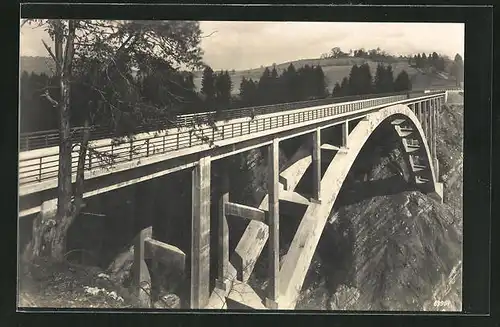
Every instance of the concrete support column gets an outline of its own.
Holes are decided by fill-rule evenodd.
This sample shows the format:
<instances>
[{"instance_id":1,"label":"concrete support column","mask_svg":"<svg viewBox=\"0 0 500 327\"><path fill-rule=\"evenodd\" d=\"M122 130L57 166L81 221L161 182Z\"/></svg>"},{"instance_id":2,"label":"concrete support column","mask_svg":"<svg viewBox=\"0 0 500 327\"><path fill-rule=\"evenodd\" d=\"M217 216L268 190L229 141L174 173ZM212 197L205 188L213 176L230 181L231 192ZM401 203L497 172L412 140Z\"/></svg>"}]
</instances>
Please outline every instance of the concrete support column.
<instances>
[{"instance_id":1,"label":"concrete support column","mask_svg":"<svg viewBox=\"0 0 500 327\"><path fill-rule=\"evenodd\" d=\"M210 156L206 156L201 158L193 170L192 175L192 231L191 254L191 288L190 307L193 309L200 309L205 307L208 302L209 296L210 235L210 204L211 160Z\"/></svg>"},{"instance_id":2,"label":"concrete support column","mask_svg":"<svg viewBox=\"0 0 500 327\"><path fill-rule=\"evenodd\" d=\"M417 113L416 111L418 119L421 124L422 120L422 109L421 102L417 102L416 105Z\"/></svg>"},{"instance_id":3,"label":"concrete support column","mask_svg":"<svg viewBox=\"0 0 500 327\"><path fill-rule=\"evenodd\" d=\"M426 132L426 138L429 145L431 142L431 104L430 100L427 100L425 103L425 112Z\"/></svg>"},{"instance_id":4,"label":"concrete support column","mask_svg":"<svg viewBox=\"0 0 500 327\"><path fill-rule=\"evenodd\" d=\"M268 217L267 221L269 226L269 236L268 240L269 258L269 279L268 294L266 300L266 307L273 309L277 309L278 305L279 289L279 206L279 140L275 138L269 148L268 159L269 157L268 172L268 192L269 204Z\"/></svg>"},{"instance_id":5,"label":"concrete support column","mask_svg":"<svg viewBox=\"0 0 500 327\"><path fill-rule=\"evenodd\" d=\"M348 148L348 144L349 126L349 122L346 120L342 125L342 147L347 149Z\"/></svg>"},{"instance_id":6,"label":"concrete support column","mask_svg":"<svg viewBox=\"0 0 500 327\"><path fill-rule=\"evenodd\" d=\"M228 279L229 249L229 233L226 213L225 210L226 203L230 202L229 201L229 193L224 193L219 201L218 220L218 262L219 260L218 268L218 277L216 283L216 287L222 290L226 291L228 287L227 283Z\"/></svg>"},{"instance_id":7,"label":"concrete support column","mask_svg":"<svg viewBox=\"0 0 500 327\"><path fill-rule=\"evenodd\" d=\"M427 138L427 133L428 135L427 128L427 115L426 111L427 107L426 105L426 101L422 101L420 105L421 105L421 110L422 116L420 122L424 132L425 138Z\"/></svg>"},{"instance_id":8,"label":"concrete support column","mask_svg":"<svg viewBox=\"0 0 500 327\"><path fill-rule=\"evenodd\" d=\"M439 165L437 157L437 145L438 129L439 111L438 113L439 103L439 99L435 98L437 99L434 99L433 118L433 148L434 164L436 176L436 179L439 179Z\"/></svg>"},{"instance_id":9,"label":"concrete support column","mask_svg":"<svg viewBox=\"0 0 500 327\"><path fill-rule=\"evenodd\" d=\"M438 101L438 108L437 113L436 126L439 131L440 125L440 115L443 104L442 103L443 99L441 98L439 98Z\"/></svg>"},{"instance_id":10,"label":"concrete support column","mask_svg":"<svg viewBox=\"0 0 500 327\"><path fill-rule=\"evenodd\" d=\"M435 110L434 105L434 101L432 98L429 102L430 106L429 115L429 142L431 154L431 158L435 158L435 150L434 146L435 142L434 141L435 137L434 122L434 116Z\"/></svg>"},{"instance_id":11,"label":"concrete support column","mask_svg":"<svg viewBox=\"0 0 500 327\"><path fill-rule=\"evenodd\" d=\"M313 141L312 156L312 164L313 176L312 180L313 184L313 195L311 201L316 201L314 202L320 203L321 199L321 143L321 131L319 127L312 134Z\"/></svg>"}]
</instances>

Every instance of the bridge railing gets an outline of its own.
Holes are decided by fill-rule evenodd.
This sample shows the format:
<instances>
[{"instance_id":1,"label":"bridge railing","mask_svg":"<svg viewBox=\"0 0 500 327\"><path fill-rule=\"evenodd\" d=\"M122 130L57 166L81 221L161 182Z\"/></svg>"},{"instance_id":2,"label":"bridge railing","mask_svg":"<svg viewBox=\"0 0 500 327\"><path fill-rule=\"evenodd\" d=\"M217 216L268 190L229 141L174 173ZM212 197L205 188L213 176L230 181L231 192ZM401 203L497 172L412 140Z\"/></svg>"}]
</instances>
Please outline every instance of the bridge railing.
<instances>
[{"instance_id":1,"label":"bridge railing","mask_svg":"<svg viewBox=\"0 0 500 327\"><path fill-rule=\"evenodd\" d=\"M151 132L160 128L185 127L200 123L208 123L214 120L226 120L275 113L290 110L322 105L367 99L388 96L404 95L408 92L395 92L386 94L372 94L327 98L269 105L248 107L225 110L218 112L213 111L204 113L186 114L176 116L170 124L157 121L150 122L152 124L139 126L135 129L135 133ZM60 141L58 129L20 134L20 151L27 151L47 147L58 146ZM93 126L90 137L91 140L96 140L108 138L112 138L116 135L111 131L109 127L101 126ZM79 142L82 138L83 127L75 127L71 129L71 138L73 143ZM412 95L423 93L426 91L422 90L409 92Z\"/></svg>"},{"instance_id":2,"label":"bridge railing","mask_svg":"<svg viewBox=\"0 0 500 327\"><path fill-rule=\"evenodd\" d=\"M206 144L210 142L220 141L286 126L289 126L327 117L332 117L337 115L401 101L408 99L407 94L400 95L369 99L346 103L339 103L314 107L309 110L284 112L280 115L257 118L243 122L223 123L218 126L203 125L193 129L170 130L168 134L153 136L138 140L132 140L118 144L110 143L93 147L93 152L88 154L85 160L85 170L97 169L108 169L110 165L145 158L156 155ZM41 150L40 154L32 154L20 158L19 167L19 179L20 185L45 181L57 177L58 171L58 151L46 155ZM79 149L77 145L72 154L72 174L76 174L79 153ZM98 157L94 153L102 154ZM434 94L425 96L433 97Z\"/></svg>"}]
</instances>

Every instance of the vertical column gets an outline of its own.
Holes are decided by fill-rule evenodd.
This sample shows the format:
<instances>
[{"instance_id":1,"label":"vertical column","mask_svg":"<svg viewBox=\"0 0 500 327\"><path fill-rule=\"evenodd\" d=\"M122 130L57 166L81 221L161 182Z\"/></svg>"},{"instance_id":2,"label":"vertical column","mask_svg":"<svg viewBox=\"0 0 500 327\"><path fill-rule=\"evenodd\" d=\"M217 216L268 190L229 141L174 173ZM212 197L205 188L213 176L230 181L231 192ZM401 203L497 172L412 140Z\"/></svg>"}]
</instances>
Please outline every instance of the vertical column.
<instances>
[{"instance_id":1,"label":"vertical column","mask_svg":"<svg viewBox=\"0 0 500 327\"><path fill-rule=\"evenodd\" d=\"M348 147L348 143L349 127L349 123L347 119L342 125L342 147L347 149Z\"/></svg>"},{"instance_id":2,"label":"vertical column","mask_svg":"<svg viewBox=\"0 0 500 327\"><path fill-rule=\"evenodd\" d=\"M439 178L439 165L437 157L437 143L438 131L439 109L439 99L437 98L435 99L434 100L433 121L433 146L434 164L436 179L437 181Z\"/></svg>"},{"instance_id":3,"label":"vertical column","mask_svg":"<svg viewBox=\"0 0 500 327\"><path fill-rule=\"evenodd\" d=\"M279 285L279 193L279 140L275 138L269 148L268 159L269 157L268 172L268 189L269 207L268 214L269 236L268 240L269 258L269 280L268 295L266 299L266 306L271 309L278 309Z\"/></svg>"},{"instance_id":4,"label":"vertical column","mask_svg":"<svg viewBox=\"0 0 500 327\"><path fill-rule=\"evenodd\" d=\"M433 158L435 157L434 144L434 138L435 134L434 127L434 103L432 98L430 101L429 99L429 143L431 151L431 157Z\"/></svg>"},{"instance_id":5,"label":"vertical column","mask_svg":"<svg viewBox=\"0 0 500 327\"><path fill-rule=\"evenodd\" d=\"M417 118L421 124L421 104L422 103L418 102L415 104L416 108L416 112Z\"/></svg>"},{"instance_id":6,"label":"vertical column","mask_svg":"<svg viewBox=\"0 0 500 327\"><path fill-rule=\"evenodd\" d=\"M210 182L211 160L209 156L205 156L200 159L192 174L192 231L191 254L191 290L190 307L194 309L203 308L208 303L209 295L209 270L210 248Z\"/></svg>"},{"instance_id":7,"label":"vertical column","mask_svg":"<svg viewBox=\"0 0 500 327\"><path fill-rule=\"evenodd\" d=\"M218 259L219 263L218 268L218 278L216 282L216 287L222 290L226 291L227 289L228 272L229 254L229 233L226 213L225 212L225 207L229 200L229 193L227 192L222 195L222 196L219 202L218 219ZM228 178L224 177L226 179Z\"/></svg>"},{"instance_id":8,"label":"vertical column","mask_svg":"<svg viewBox=\"0 0 500 327\"><path fill-rule=\"evenodd\" d=\"M424 101L420 103L421 115L420 123L421 123L422 128L424 132L424 134L425 138L427 134L426 127L426 122L425 105L425 101Z\"/></svg>"},{"instance_id":9,"label":"vertical column","mask_svg":"<svg viewBox=\"0 0 500 327\"><path fill-rule=\"evenodd\" d=\"M312 159L313 179L312 177L313 187L313 195L311 200L317 203L321 203L321 195L320 197L321 191L321 131L319 127L312 133L313 140Z\"/></svg>"},{"instance_id":10,"label":"vertical column","mask_svg":"<svg viewBox=\"0 0 500 327\"><path fill-rule=\"evenodd\" d=\"M439 131L440 125L440 114L442 107L442 100L444 99L440 98L439 97L438 104L438 112L436 126Z\"/></svg>"},{"instance_id":11,"label":"vertical column","mask_svg":"<svg viewBox=\"0 0 500 327\"><path fill-rule=\"evenodd\" d=\"M148 268L144 259L144 242L146 238L152 238L152 227L148 227L140 231L134 240L134 259L132 267L133 275L133 284L141 306L144 307L151 307L151 298L149 294L152 290L151 283L151 277Z\"/></svg>"},{"instance_id":12,"label":"vertical column","mask_svg":"<svg viewBox=\"0 0 500 327\"><path fill-rule=\"evenodd\" d=\"M430 143L430 120L430 101L428 100L427 99L424 103L424 115L425 129L426 139L429 145Z\"/></svg>"}]
</instances>

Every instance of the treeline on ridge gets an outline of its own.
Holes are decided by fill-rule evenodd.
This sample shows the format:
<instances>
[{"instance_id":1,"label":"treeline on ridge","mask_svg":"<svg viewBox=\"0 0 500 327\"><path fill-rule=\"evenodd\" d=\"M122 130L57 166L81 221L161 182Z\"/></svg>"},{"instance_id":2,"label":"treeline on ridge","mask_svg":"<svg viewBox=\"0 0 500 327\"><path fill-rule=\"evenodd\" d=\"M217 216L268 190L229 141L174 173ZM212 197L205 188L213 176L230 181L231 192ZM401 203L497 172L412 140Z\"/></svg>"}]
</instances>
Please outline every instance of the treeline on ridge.
<instances>
[{"instance_id":1,"label":"treeline on ridge","mask_svg":"<svg viewBox=\"0 0 500 327\"><path fill-rule=\"evenodd\" d=\"M394 79L392 67L378 64L376 75L372 77L369 64L358 65L352 66L350 74L334 87L333 92L329 93L325 76L322 67L305 65L297 70L292 63L280 73L275 68L266 68L258 80L243 78L241 82L239 96L231 95L233 84L228 70L216 72L209 66L205 66L202 77L200 93L196 90L192 73L172 70L167 67L159 67L130 78L137 84L132 93L127 87L122 91L115 86L98 93L88 88L86 81L86 74L76 75L71 87L71 126L81 126L84 120L79 107L90 106L101 108L94 111L101 116L98 121L105 126L106 122L132 131L136 121L146 122L154 120L156 110L167 110L173 114L218 111L249 106L266 105L331 97L381 93L410 90L412 86L408 75L404 70ZM23 72L21 76L21 133L55 129L58 125L58 113L46 96L47 92L57 101L58 93L53 91L57 88L55 79L49 75ZM134 107L138 100L143 104L141 108ZM119 118L112 115L119 113Z\"/></svg>"}]
</instances>

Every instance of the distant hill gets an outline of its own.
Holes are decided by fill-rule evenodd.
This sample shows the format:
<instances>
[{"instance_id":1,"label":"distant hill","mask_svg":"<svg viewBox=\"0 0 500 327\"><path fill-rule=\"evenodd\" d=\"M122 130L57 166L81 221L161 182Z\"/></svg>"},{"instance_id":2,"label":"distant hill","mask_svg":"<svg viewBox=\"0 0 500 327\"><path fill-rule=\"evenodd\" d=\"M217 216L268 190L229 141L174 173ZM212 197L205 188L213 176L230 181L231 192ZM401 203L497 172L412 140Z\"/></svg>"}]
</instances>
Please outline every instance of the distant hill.
<instances>
[{"instance_id":1,"label":"distant hill","mask_svg":"<svg viewBox=\"0 0 500 327\"><path fill-rule=\"evenodd\" d=\"M29 73L33 72L37 74L45 73L46 74L51 75L54 68L55 67L54 62L51 58L38 56L34 57L26 56L20 56L20 69L21 73L26 70Z\"/></svg>"},{"instance_id":2,"label":"distant hill","mask_svg":"<svg viewBox=\"0 0 500 327\"><path fill-rule=\"evenodd\" d=\"M291 63L298 69L306 65L320 65L324 71L327 81L330 93L336 82L340 83L343 78L349 75L351 67L355 64L360 65L364 63L368 63L371 69L372 76L375 76L377 62L367 59L350 57L352 58L326 59L299 59L299 60L276 64L276 69L280 73L288 67ZM407 72L411 78L414 89L420 89L432 86L455 86L455 81L443 75L426 73L419 69L411 67L406 60L395 60L391 63L394 73L395 78L403 69ZM27 57L21 56L20 61L21 71L51 74L54 67L54 63L50 58L44 57ZM239 94L239 88L242 78L251 78L257 82L265 68L265 66L259 68L230 72L231 78L233 85L232 94ZM199 91L201 87L201 70L194 72L194 83Z\"/></svg>"},{"instance_id":3,"label":"distant hill","mask_svg":"<svg viewBox=\"0 0 500 327\"><path fill-rule=\"evenodd\" d=\"M340 84L343 78L349 75L351 69L354 64L360 65L367 62L370 67L372 76L375 76L377 66L379 62L368 59L353 57L346 58L310 59L301 59L294 61L276 64L276 68L279 74L291 64L297 69L306 65L313 66L320 65L324 72L327 82L329 92L331 92L336 82ZM401 60L395 59L390 62L394 73L394 79L404 69L409 75L414 89L421 89L433 86L454 86L456 82L452 79L448 80L446 76L430 73L426 73L423 71L410 66L406 60ZM242 78L251 78L255 81L258 81L266 66L259 68L237 71L233 72L229 71L233 85L232 94L239 94L239 88ZM197 88L201 89L201 72L194 72L194 82ZM271 69L273 66L267 66Z\"/></svg>"}]
</instances>

